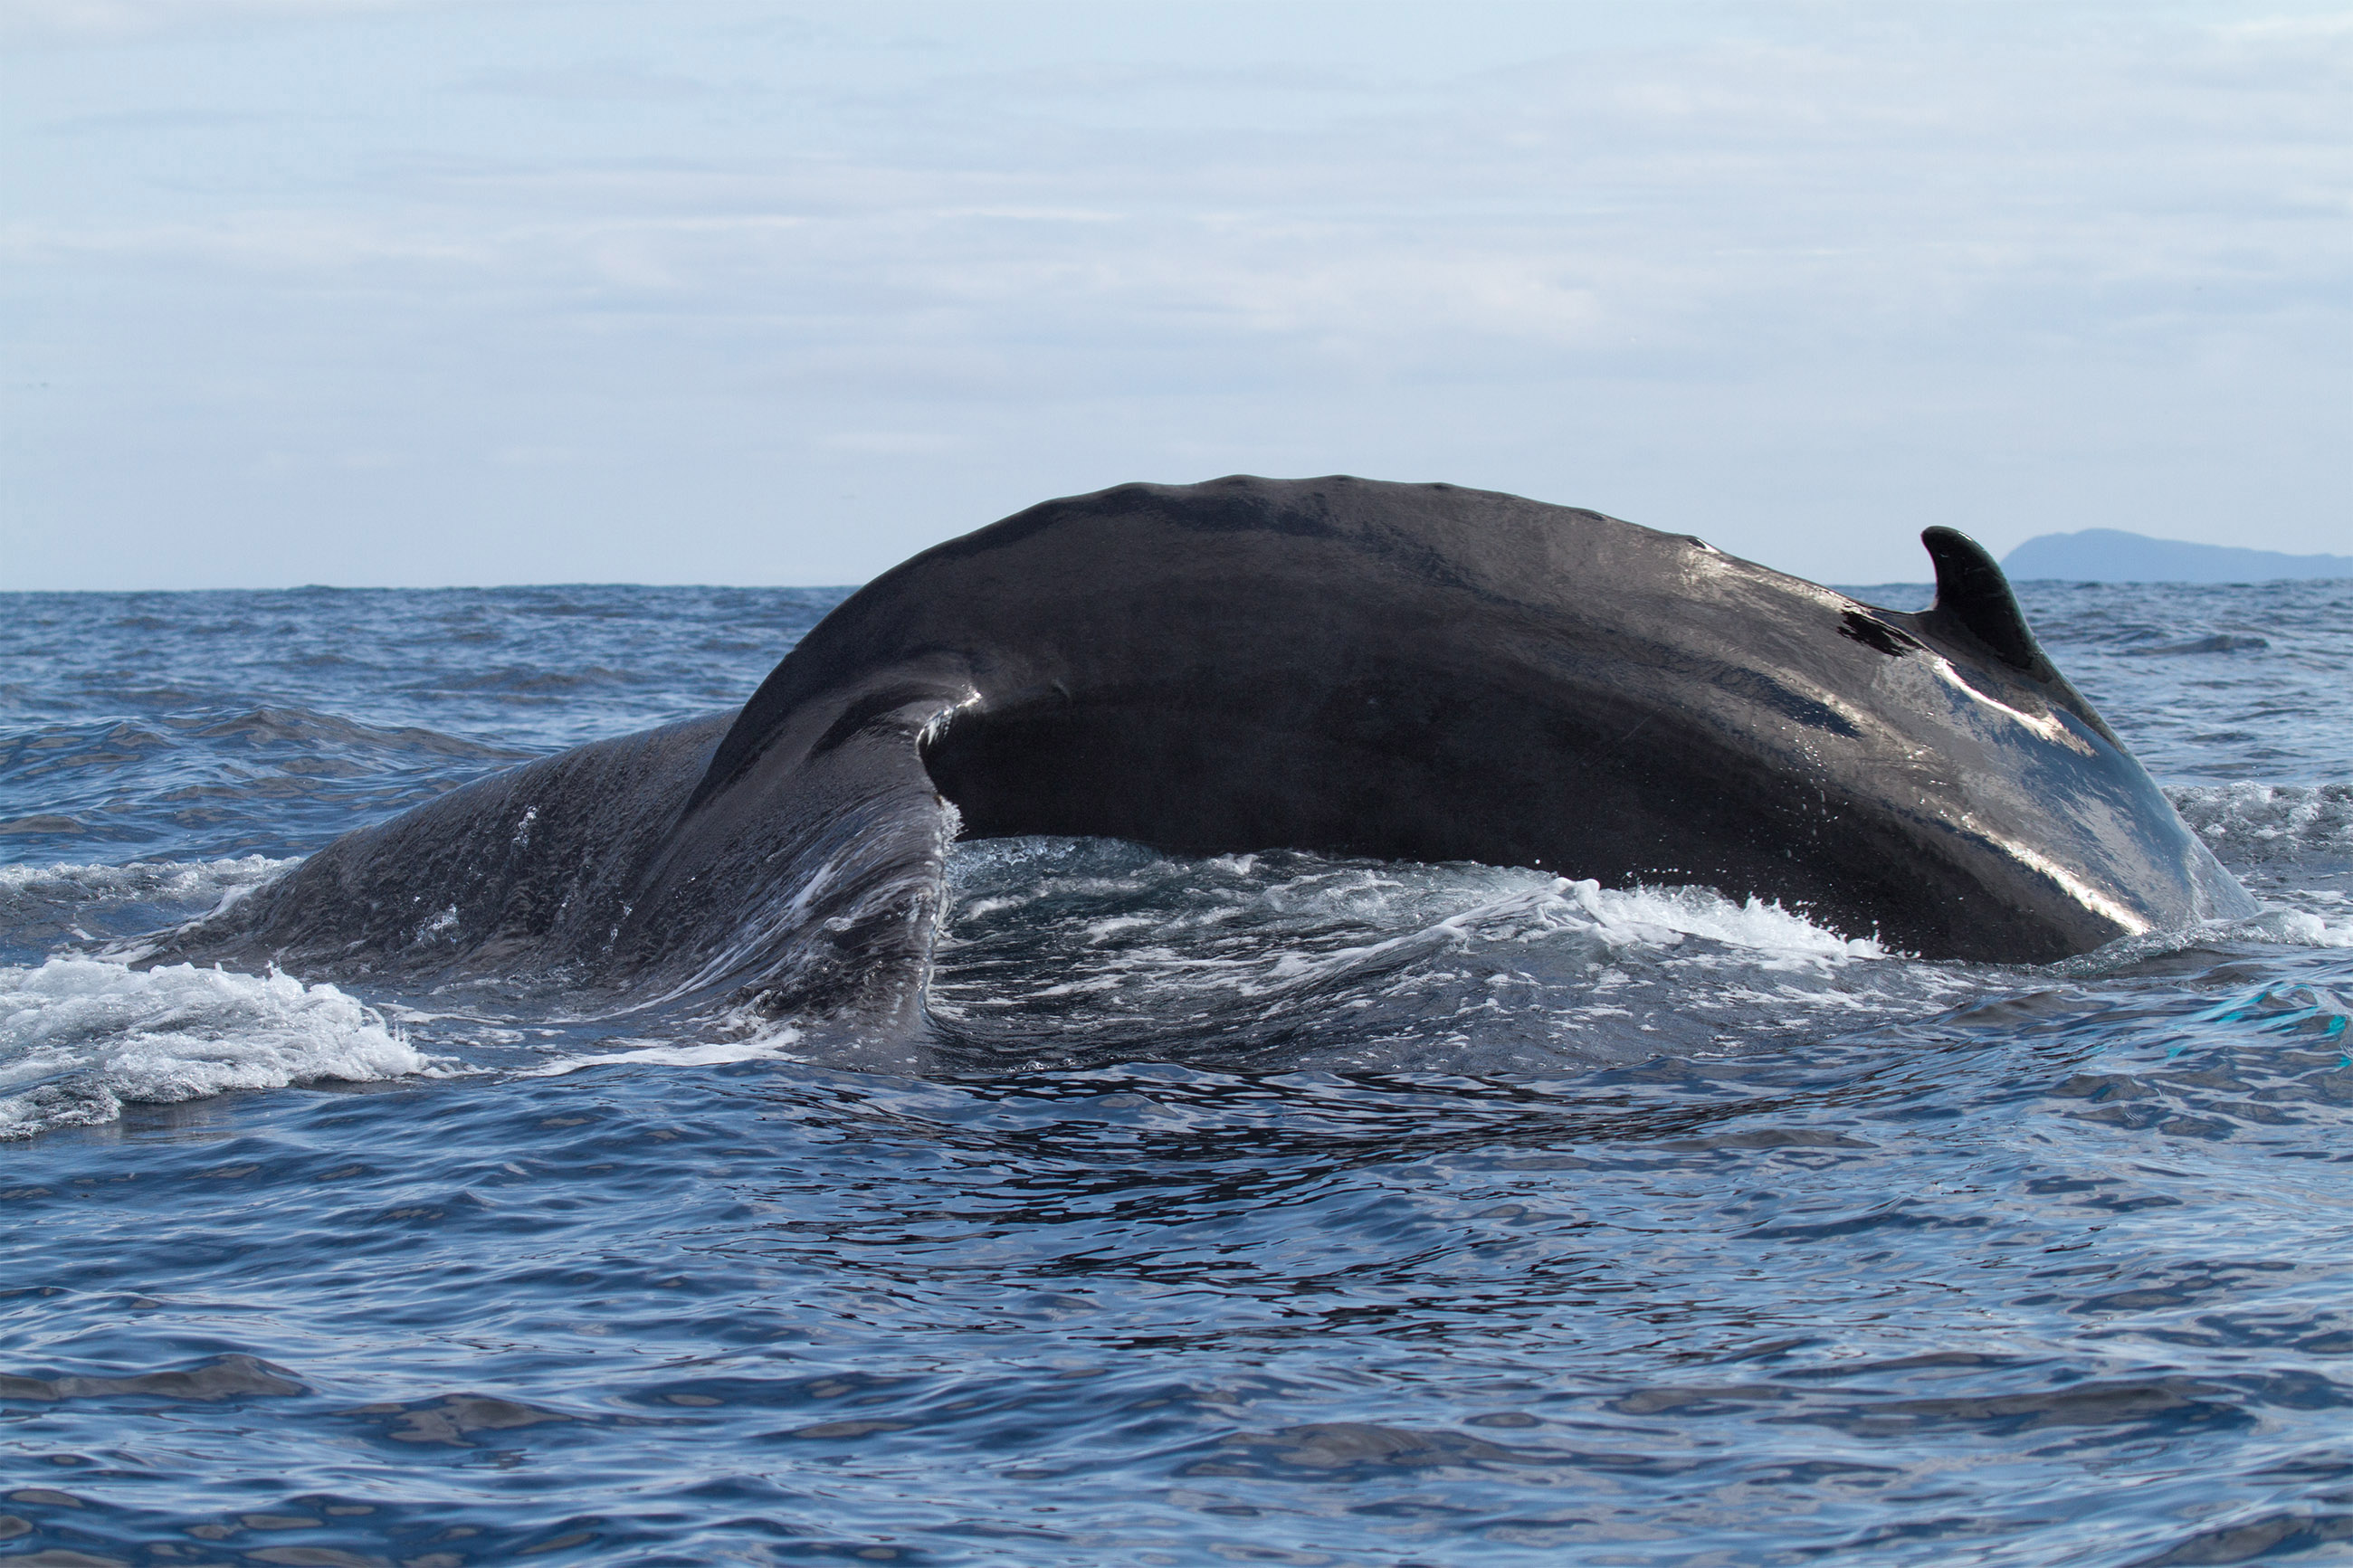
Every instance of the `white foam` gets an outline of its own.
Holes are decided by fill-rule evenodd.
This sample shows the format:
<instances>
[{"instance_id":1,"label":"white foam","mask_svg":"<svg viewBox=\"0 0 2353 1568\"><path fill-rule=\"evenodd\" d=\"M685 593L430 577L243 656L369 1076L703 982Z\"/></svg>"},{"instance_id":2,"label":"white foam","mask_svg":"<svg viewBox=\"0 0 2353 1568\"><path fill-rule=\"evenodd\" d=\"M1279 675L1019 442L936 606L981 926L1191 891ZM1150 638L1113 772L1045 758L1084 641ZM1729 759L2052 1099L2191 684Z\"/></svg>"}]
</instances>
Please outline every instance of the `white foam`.
<instances>
[{"instance_id":1,"label":"white foam","mask_svg":"<svg viewBox=\"0 0 2353 1568\"><path fill-rule=\"evenodd\" d=\"M2313 910L2274 908L2253 916L2221 926L2222 936L2284 945L2330 948L2353 948L2353 901L2330 890L2306 892L2303 896L2316 903L2336 905L2344 918L2336 921Z\"/></svg>"},{"instance_id":2,"label":"white foam","mask_svg":"<svg viewBox=\"0 0 2353 1568\"><path fill-rule=\"evenodd\" d=\"M1571 882L1563 879L1555 889L1607 927L1625 927L1648 934L1643 928L1703 938L1753 952L1827 959L1880 960L1891 956L1874 938L1849 938L1779 904L1751 897L1737 904L1710 888L1692 886L1666 888L1641 887L1624 890L1603 889L1593 880Z\"/></svg>"},{"instance_id":3,"label":"white foam","mask_svg":"<svg viewBox=\"0 0 2353 1568\"><path fill-rule=\"evenodd\" d=\"M442 1065L416 1048L376 1011L326 984L310 984L276 971L259 977L184 964L141 972L118 962L58 956L35 968L0 968L0 1138L24 1137L50 1128L112 1121L125 1102L173 1103L236 1089L276 1088L323 1080L368 1081L435 1071Z\"/></svg>"},{"instance_id":4,"label":"white foam","mask_svg":"<svg viewBox=\"0 0 2353 1568\"><path fill-rule=\"evenodd\" d=\"M566 1056L537 1068L521 1070L516 1076L529 1078L561 1077L588 1068L618 1063L639 1063L680 1067L697 1067L757 1060L795 1060L788 1047L803 1037L799 1030L787 1026L754 1037L689 1044L616 1042L628 1047Z\"/></svg>"},{"instance_id":5,"label":"white foam","mask_svg":"<svg viewBox=\"0 0 2353 1568\"><path fill-rule=\"evenodd\" d=\"M1751 899L1736 903L1704 886L1603 889L1596 880L1543 879L1525 872L1492 873L1480 869L1477 881L1500 880L1510 890L1368 943L1203 959L1153 947L1130 952L1131 959L1155 961L1167 971L1232 972L1218 978L1244 996L1299 988L1388 959L1475 945L1538 943L1573 933L1600 942L1609 952L1641 951L1661 958L1694 938L1736 952L1738 962L1749 967L1816 969L1851 960L1878 960L1888 956L1875 940L1849 939L1779 905ZM1071 978L1037 994L1109 988L1120 976ZM1398 914L1427 902L1430 889L1398 887Z\"/></svg>"},{"instance_id":6,"label":"white foam","mask_svg":"<svg viewBox=\"0 0 2353 1568\"><path fill-rule=\"evenodd\" d=\"M959 847L949 867L953 891L932 993L933 1016L981 1040L1011 1031L1088 1050L1153 1045L1168 1029L1224 1049L1264 1037L1364 1066L1432 1048L1459 1058L1482 1042L1514 1061L1561 1043L1586 1055L1652 1051L1669 1031L1688 1049L1757 1024L1800 1028L1828 1011L1841 1021L1923 1011L1964 984L1947 967L1910 962L1869 933L1841 932L1798 909L1694 886L1613 889L1525 868L1332 860L1294 853L1176 860L1107 841L1042 839Z\"/></svg>"},{"instance_id":7,"label":"white foam","mask_svg":"<svg viewBox=\"0 0 2353 1568\"><path fill-rule=\"evenodd\" d=\"M110 938L107 927L148 926L227 910L258 887L300 863L298 859L252 855L212 861L163 861L114 865L69 863L0 867L0 931L18 952L49 951L65 942L96 943L110 956L132 962L153 950L153 938Z\"/></svg>"},{"instance_id":8,"label":"white foam","mask_svg":"<svg viewBox=\"0 0 2353 1568\"><path fill-rule=\"evenodd\" d=\"M128 898L192 901L227 889L246 890L300 863L300 858L275 858L258 854L216 860L142 862L124 865L63 863L46 866L0 866L0 894L57 889L77 893L85 898Z\"/></svg>"},{"instance_id":9,"label":"white foam","mask_svg":"<svg viewBox=\"0 0 2353 1568\"><path fill-rule=\"evenodd\" d=\"M2176 787L2166 792L2185 821L2227 862L2235 859L2256 862L2353 853L2353 785L2335 784L2314 786L2261 784L2243 781L2223 785Z\"/></svg>"}]
</instances>

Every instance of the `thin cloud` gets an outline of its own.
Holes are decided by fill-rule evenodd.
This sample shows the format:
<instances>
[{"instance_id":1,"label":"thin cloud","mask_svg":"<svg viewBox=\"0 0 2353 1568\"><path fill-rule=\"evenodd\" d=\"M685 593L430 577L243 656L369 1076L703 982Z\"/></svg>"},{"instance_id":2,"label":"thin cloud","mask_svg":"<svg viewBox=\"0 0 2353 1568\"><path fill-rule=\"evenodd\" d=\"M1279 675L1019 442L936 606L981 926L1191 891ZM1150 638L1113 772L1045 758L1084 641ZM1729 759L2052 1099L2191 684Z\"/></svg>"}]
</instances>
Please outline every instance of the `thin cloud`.
<instances>
[{"instance_id":1,"label":"thin cloud","mask_svg":"<svg viewBox=\"0 0 2353 1568\"><path fill-rule=\"evenodd\" d=\"M111 45L237 35L269 26L340 22L364 16L451 8L543 4L545 0L10 0L0 11L0 41L22 47Z\"/></svg>"},{"instance_id":2,"label":"thin cloud","mask_svg":"<svg viewBox=\"0 0 2353 1568\"><path fill-rule=\"evenodd\" d=\"M554 69L487 72L467 79L460 85L465 91L513 98L585 102L669 102L709 99L724 94L757 93L759 87L739 81L727 84L685 74L655 70L630 60L612 60Z\"/></svg>"},{"instance_id":3,"label":"thin cloud","mask_svg":"<svg viewBox=\"0 0 2353 1568\"><path fill-rule=\"evenodd\" d=\"M1441 60L1366 44L1378 7L1341 51L1261 41L1239 8L1229 36L1065 42L1043 13L982 5L925 12L938 47L902 47L903 17L764 39L733 29L744 6L682 6L649 32L629 7L507 5L470 15L464 52L430 16L371 14L363 48L329 28L207 53L245 77L170 73L189 110L263 116L180 139L94 60L69 100L121 126L47 139L0 243L41 334L23 353L30 376L78 390L26 409L26 515L248 529L247 518L449 516L448 550L485 553L544 513L566 551L603 537L618 562L647 537L630 520L654 506L678 538L634 574L845 580L1043 493L1246 468L1440 477L1601 507L1823 576L1916 572L1909 534L1933 521L2008 536L2103 523L2180 534L2257 514L2281 548L2321 549L2346 500L2324 434L2344 416L2346 175L2336 146L2337 37L2087 21L2081 8L1907 7L1899 26L1825 6L1744 7L1746 32L1586 40L1572 10L1531 9L1552 31ZM353 452L405 454L374 488L334 488ZM290 487L259 491L245 480L261 431Z\"/></svg>"}]
</instances>

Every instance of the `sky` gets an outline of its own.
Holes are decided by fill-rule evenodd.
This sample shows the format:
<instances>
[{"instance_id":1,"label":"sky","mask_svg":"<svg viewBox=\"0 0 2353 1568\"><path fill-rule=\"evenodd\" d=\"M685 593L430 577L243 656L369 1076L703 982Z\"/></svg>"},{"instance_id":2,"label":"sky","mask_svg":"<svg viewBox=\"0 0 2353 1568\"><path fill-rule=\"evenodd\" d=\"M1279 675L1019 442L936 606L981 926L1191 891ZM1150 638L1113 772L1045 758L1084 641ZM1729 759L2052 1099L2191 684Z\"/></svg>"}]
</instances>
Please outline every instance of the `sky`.
<instances>
[{"instance_id":1,"label":"sky","mask_svg":"<svg viewBox=\"0 0 2353 1568\"><path fill-rule=\"evenodd\" d=\"M96 589L579 582L846 584L1039 500L1135 479L1186 483L1235 472L1443 480L1602 510L1823 582L1921 581L1923 526L1959 526L2000 554L2031 535L2094 527L2297 552L2353 551L2353 5L2286 3L1420 3L581 0L0 0L0 588Z\"/></svg>"}]
</instances>

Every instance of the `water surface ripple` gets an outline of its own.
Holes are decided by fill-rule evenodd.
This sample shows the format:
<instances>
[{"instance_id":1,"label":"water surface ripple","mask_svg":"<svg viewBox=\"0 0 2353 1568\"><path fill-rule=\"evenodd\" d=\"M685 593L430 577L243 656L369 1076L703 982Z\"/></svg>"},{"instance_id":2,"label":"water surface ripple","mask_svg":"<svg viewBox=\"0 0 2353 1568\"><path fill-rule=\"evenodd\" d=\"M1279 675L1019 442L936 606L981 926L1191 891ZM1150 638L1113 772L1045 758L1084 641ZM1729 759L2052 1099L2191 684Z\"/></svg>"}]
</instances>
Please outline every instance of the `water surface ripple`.
<instances>
[{"instance_id":1,"label":"water surface ripple","mask_svg":"<svg viewBox=\"0 0 2353 1568\"><path fill-rule=\"evenodd\" d=\"M2255 920L2031 969L1922 963L1704 889L1608 889L1529 872L1266 855L1186 862L1103 841L1017 840L958 851L929 1058L911 1069L853 1037L758 1030L720 1015L599 1023L522 989L385 994L290 976L125 969L109 945L237 896L330 837L526 755L737 702L839 592L612 588L0 597L0 1564L935 1563L2199 1564L2353 1553L2353 583L2226 588L2029 584L2024 595L2051 650L2267 907Z\"/></svg>"}]
</instances>

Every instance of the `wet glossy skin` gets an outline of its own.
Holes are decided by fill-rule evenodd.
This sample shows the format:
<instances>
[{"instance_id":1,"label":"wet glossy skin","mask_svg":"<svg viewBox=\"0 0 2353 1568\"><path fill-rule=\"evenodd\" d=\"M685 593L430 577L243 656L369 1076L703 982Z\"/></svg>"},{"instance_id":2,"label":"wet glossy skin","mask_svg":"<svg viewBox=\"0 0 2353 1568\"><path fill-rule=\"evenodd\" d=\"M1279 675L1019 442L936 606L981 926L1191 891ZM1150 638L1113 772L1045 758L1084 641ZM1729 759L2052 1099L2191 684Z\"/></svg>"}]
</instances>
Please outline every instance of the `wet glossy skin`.
<instances>
[{"instance_id":1,"label":"wet glossy skin","mask_svg":"<svg viewBox=\"0 0 2353 1568\"><path fill-rule=\"evenodd\" d=\"M917 1005L945 845L954 836L1104 835L1187 852L1289 847L1396 858L1533 866L1609 882L1700 883L1805 908L1817 921L1932 957L2045 963L2137 931L2253 910L2131 757L2038 651L1996 566L1960 535L1931 530L1939 603L1919 615L1882 610L1677 537L1583 511L1455 487L1238 478L1191 487L1131 486L1046 504L917 556L845 602L791 652L721 736L717 720L585 749L468 790L326 850L246 915L237 950L416 968L429 953L385 909L451 909L428 961L454 967L565 963L625 988L756 993L772 1010L907 1011Z\"/></svg>"}]
</instances>

